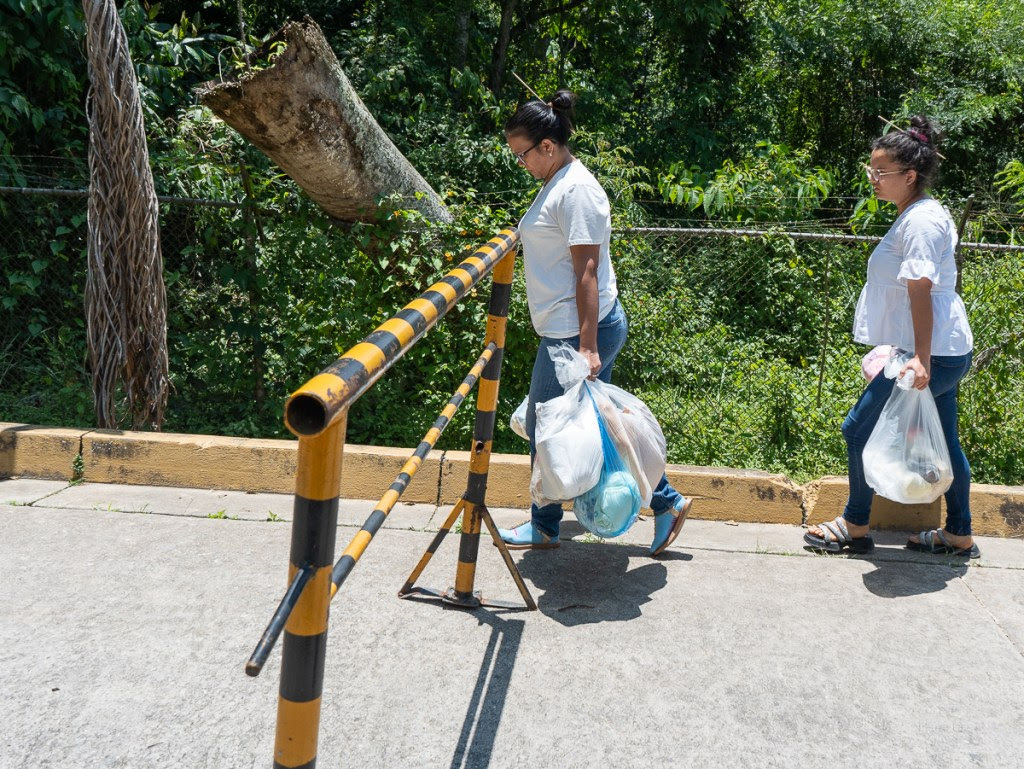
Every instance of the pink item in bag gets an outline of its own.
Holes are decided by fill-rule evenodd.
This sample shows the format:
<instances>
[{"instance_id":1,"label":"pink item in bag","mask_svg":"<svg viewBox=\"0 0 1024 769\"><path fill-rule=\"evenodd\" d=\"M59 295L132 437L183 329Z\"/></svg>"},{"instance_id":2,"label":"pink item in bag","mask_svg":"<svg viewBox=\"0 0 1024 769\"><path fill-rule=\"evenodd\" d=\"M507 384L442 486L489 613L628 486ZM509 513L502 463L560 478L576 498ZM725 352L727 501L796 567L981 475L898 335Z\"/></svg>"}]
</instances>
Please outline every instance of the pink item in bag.
<instances>
[{"instance_id":1,"label":"pink item in bag","mask_svg":"<svg viewBox=\"0 0 1024 769\"><path fill-rule=\"evenodd\" d=\"M862 374L868 382L872 381L888 362L892 348L891 345L881 345L874 348L863 356L861 366Z\"/></svg>"}]
</instances>

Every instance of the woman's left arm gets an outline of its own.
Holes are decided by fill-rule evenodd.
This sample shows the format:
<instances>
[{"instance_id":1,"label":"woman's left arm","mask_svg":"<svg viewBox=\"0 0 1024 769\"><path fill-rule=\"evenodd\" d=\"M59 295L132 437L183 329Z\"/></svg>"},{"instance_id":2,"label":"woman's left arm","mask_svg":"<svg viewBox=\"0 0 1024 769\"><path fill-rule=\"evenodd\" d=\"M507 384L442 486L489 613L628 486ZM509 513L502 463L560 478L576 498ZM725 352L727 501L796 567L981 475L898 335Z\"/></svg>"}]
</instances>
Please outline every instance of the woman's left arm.
<instances>
[{"instance_id":1,"label":"woman's left arm","mask_svg":"<svg viewBox=\"0 0 1024 769\"><path fill-rule=\"evenodd\" d=\"M597 275L597 269L600 256L600 246L596 243L570 246L576 280L576 301L580 332L579 352L590 361L591 377L595 377L601 370L601 360L598 352L597 339L599 304L599 295Z\"/></svg>"},{"instance_id":2,"label":"woman's left arm","mask_svg":"<svg viewBox=\"0 0 1024 769\"><path fill-rule=\"evenodd\" d=\"M934 322L931 295L932 281L926 277L908 281L906 285L908 290L915 343L914 356L900 373L901 378L906 369L912 369L915 373L914 388L919 389L927 388L930 378L930 365L933 322Z\"/></svg>"}]
</instances>

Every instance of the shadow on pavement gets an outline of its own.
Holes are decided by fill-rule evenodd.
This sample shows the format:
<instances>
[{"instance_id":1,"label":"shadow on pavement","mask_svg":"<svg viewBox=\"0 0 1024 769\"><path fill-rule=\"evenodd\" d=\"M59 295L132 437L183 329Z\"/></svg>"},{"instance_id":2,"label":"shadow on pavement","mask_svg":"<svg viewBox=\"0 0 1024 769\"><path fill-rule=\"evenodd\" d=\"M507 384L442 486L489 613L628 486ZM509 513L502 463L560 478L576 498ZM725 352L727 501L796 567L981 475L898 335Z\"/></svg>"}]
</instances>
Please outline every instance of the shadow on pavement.
<instances>
[{"instance_id":1,"label":"shadow on pavement","mask_svg":"<svg viewBox=\"0 0 1024 769\"><path fill-rule=\"evenodd\" d=\"M504 709L510 680L521 642L525 620L505 619L494 612L481 610L472 614L478 621L491 627L491 634L481 662L477 680L469 702L450 769L481 769L490 765L495 739Z\"/></svg>"},{"instance_id":2,"label":"shadow on pavement","mask_svg":"<svg viewBox=\"0 0 1024 769\"><path fill-rule=\"evenodd\" d=\"M864 586L874 595L887 598L898 598L942 591L954 580L963 577L970 568L966 560L944 558L929 562L918 560L896 560L884 549L876 549L874 554L857 557L872 564L876 569L863 575Z\"/></svg>"},{"instance_id":3,"label":"shadow on pavement","mask_svg":"<svg viewBox=\"0 0 1024 769\"><path fill-rule=\"evenodd\" d=\"M517 564L525 579L544 594L537 600L539 611L566 627L609 621L627 621L641 616L641 606L652 600L652 595L667 585L667 571L664 561L691 560L693 555L670 550L655 560L650 559L648 548L632 545L613 545L568 541L564 538L573 535L573 528L563 525L563 543L558 550L527 550ZM646 563L630 570L630 559L643 559Z\"/></svg>"}]
</instances>

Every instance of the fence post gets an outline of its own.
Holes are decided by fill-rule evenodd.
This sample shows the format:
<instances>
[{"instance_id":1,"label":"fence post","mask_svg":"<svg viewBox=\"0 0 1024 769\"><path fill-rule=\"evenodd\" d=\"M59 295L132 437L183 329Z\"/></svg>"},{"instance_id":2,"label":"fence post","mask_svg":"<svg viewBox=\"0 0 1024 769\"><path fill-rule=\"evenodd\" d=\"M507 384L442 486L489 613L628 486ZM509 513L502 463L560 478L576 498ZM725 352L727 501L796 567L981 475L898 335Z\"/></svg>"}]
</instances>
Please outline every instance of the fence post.
<instances>
[{"instance_id":1,"label":"fence post","mask_svg":"<svg viewBox=\"0 0 1024 769\"><path fill-rule=\"evenodd\" d=\"M298 458L288 580L290 584L297 571L311 566L313 572L286 624L284 633L273 769L314 769L316 762L334 555L347 413L346 409L319 435L299 437Z\"/></svg>"},{"instance_id":2,"label":"fence post","mask_svg":"<svg viewBox=\"0 0 1024 769\"><path fill-rule=\"evenodd\" d=\"M495 353L481 375L478 385L477 407L467 489L463 496L464 506L455 586L446 593L445 600L455 605L472 608L480 606L480 598L473 590L481 529L484 515L488 515L485 504L487 480L495 423L501 372L516 252L514 247L495 267L492 274L492 288L485 339L485 345L493 342L496 346Z\"/></svg>"},{"instance_id":3,"label":"fence post","mask_svg":"<svg viewBox=\"0 0 1024 769\"><path fill-rule=\"evenodd\" d=\"M968 196L957 230L958 237L954 252L955 263L957 272L955 290L958 295L962 294L962 268L963 264L962 249L962 245L963 235L972 210L975 199L975 195L973 193Z\"/></svg>"}]
</instances>

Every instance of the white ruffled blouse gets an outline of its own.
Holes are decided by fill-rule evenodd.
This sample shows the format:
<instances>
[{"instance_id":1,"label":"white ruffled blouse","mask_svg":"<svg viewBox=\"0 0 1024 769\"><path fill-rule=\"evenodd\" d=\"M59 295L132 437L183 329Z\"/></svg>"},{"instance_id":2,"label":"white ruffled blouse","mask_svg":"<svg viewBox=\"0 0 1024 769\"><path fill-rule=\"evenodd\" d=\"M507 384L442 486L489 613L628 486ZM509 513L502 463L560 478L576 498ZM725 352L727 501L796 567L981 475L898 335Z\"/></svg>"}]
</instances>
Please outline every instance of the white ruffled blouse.
<instances>
[{"instance_id":1,"label":"white ruffled blouse","mask_svg":"<svg viewBox=\"0 0 1024 769\"><path fill-rule=\"evenodd\" d=\"M955 290L957 274L954 253L957 240L956 228L947 210L933 198L927 197L912 204L898 217L869 258L866 283L862 290L856 308L853 331L855 341L873 345L889 344L911 352L916 345L906 281L927 278L932 282L931 294L933 314L932 356L957 356L966 354L973 349L973 338L963 301Z\"/></svg>"}]
</instances>

